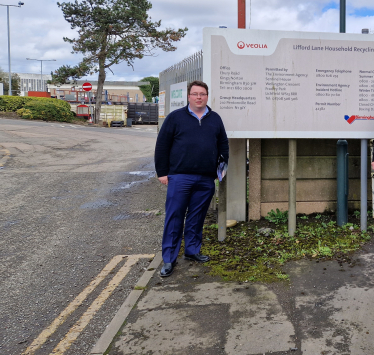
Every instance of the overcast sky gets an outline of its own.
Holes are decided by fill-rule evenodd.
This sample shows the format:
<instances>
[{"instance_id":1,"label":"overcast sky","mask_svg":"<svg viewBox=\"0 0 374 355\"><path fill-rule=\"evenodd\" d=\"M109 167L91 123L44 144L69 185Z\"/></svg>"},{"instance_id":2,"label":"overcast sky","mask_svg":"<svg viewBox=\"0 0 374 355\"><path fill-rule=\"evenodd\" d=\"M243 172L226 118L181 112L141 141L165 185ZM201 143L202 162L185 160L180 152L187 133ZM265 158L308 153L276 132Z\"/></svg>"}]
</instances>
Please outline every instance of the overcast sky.
<instances>
[{"instance_id":1,"label":"overcast sky","mask_svg":"<svg viewBox=\"0 0 374 355\"><path fill-rule=\"evenodd\" d=\"M151 0L153 7L149 13L153 21L162 19L162 27L181 28L188 27L187 35L177 45L178 49L174 52L166 52L158 51L155 57L150 57L135 61L134 69L123 64L112 67L113 73L108 73L107 80L120 80L133 81L141 79L147 76L158 76L159 72L202 49L202 28L207 27L227 26L229 28L237 28L237 0ZM40 74L40 61L27 61L26 58L43 59L55 59L55 62L43 62L43 74L48 74L62 65L76 65L82 58L78 55L71 54L71 45L63 41L63 36L74 37L74 33L64 18L55 0L23 0L24 4L21 8L15 7L10 7L11 64L12 72ZM301 0L247 0L247 28L269 30L280 30L339 33L339 0L328 1L322 0L305 1ZM347 0L346 33L361 33L361 28L368 28L370 33L374 32L374 0ZM8 72L7 27L7 10L6 6L0 6L0 66L4 71ZM18 0L0 0L0 4L11 5L16 5Z\"/></svg>"}]
</instances>

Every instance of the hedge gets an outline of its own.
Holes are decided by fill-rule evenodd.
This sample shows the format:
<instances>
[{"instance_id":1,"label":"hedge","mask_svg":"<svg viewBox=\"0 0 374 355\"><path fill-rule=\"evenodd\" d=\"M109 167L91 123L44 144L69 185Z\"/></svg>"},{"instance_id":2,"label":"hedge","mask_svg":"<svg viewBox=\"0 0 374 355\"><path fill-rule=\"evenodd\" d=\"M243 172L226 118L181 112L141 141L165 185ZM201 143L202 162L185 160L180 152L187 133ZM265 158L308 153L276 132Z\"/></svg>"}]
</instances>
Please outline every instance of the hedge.
<instances>
[{"instance_id":1,"label":"hedge","mask_svg":"<svg viewBox=\"0 0 374 355\"><path fill-rule=\"evenodd\" d=\"M0 111L11 112L16 112L21 117L27 119L40 119L46 121L54 121L71 122L74 117L74 114L71 110L70 104L65 101L56 99L37 97L4 96L0 96Z\"/></svg>"}]
</instances>

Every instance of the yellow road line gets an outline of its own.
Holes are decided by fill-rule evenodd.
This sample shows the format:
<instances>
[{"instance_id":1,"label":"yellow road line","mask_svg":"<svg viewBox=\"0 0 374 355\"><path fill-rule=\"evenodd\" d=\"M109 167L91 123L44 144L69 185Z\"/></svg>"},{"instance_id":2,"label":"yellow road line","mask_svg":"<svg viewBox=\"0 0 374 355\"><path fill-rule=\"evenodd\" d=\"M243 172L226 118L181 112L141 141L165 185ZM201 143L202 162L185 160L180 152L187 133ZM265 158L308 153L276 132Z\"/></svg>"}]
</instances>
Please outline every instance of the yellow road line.
<instances>
[{"instance_id":1,"label":"yellow road line","mask_svg":"<svg viewBox=\"0 0 374 355\"><path fill-rule=\"evenodd\" d=\"M10 155L10 151L7 149L0 149L0 152L5 152L5 153L2 159L0 159L0 167L4 166L5 162L6 162Z\"/></svg>"},{"instance_id":2,"label":"yellow road line","mask_svg":"<svg viewBox=\"0 0 374 355\"><path fill-rule=\"evenodd\" d=\"M125 264L117 273L112 279L107 286L101 293L93 302L87 310L75 324L56 347L54 349L51 354L63 355L65 351L69 349L72 344L78 337L96 313L102 306L116 288L124 278L134 265L141 258L150 258L154 257L154 254L150 255L135 255L129 256Z\"/></svg>"},{"instance_id":3,"label":"yellow road line","mask_svg":"<svg viewBox=\"0 0 374 355\"><path fill-rule=\"evenodd\" d=\"M111 260L91 283L69 304L51 324L51 325L42 331L42 332L25 351L22 355L30 355L34 354L36 350L40 348L65 320L71 314L81 305L86 298L105 278L118 264L126 255L117 255Z\"/></svg>"}]
</instances>

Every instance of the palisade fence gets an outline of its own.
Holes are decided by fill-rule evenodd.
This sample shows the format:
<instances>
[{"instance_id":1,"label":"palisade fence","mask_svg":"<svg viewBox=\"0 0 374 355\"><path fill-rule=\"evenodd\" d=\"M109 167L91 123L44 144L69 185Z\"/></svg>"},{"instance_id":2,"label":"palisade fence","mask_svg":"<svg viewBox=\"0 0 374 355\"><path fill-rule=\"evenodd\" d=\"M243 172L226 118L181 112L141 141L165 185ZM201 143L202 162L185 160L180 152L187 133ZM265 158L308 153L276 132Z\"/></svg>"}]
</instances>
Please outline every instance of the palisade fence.
<instances>
[{"instance_id":1,"label":"palisade fence","mask_svg":"<svg viewBox=\"0 0 374 355\"><path fill-rule=\"evenodd\" d=\"M171 66L163 71L159 75L159 91L166 91L165 100L165 116L170 113L170 86L174 84L182 82L187 81L187 84L195 80L202 80L203 76L203 54L202 50L186 58L180 62ZM159 119L159 127L162 123L163 119Z\"/></svg>"}]
</instances>

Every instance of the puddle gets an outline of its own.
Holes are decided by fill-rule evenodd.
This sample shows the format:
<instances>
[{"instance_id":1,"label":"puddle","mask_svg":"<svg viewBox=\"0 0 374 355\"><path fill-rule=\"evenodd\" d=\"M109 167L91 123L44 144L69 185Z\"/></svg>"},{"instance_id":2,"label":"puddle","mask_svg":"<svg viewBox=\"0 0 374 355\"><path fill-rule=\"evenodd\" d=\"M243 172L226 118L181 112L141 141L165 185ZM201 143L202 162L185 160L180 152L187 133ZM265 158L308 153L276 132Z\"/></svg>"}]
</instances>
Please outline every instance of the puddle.
<instances>
[{"instance_id":1,"label":"puddle","mask_svg":"<svg viewBox=\"0 0 374 355\"><path fill-rule=\"evenodd\" d=\"M95 201L86 203L80 206L81 209L95 209L108 207L116 205L115 204L104 199L100 199Z\"/></svg>"},{"instance_id":2,"label":"puddle","mask_svg":"<svg viewBox=\"0 0 374 355\"><path fill-rule=\"evenodd\" d=\"M155 177L156 174L155 171L134 171L132 172L128 172L128 174L132 175L147 176L151 177Z\"/></svg>"},{"instance_id":3,"label":"puddle","mask_svg":"<svg viewBox=\"0 0 374 355\"><path fill-rule=\"evenodd\" d=\"M12 221L8 221L4 223L3 228L6 229L11 228L12 226L17 224L21 222L18 220L14 220Z\"/></svg>"},{"instance_id":4,"label":"puddle","mask_svg":"<svg viewBox=\"0 0 374 355\"><path fill-rule=\"evenodd\" d=\"M139 181L128 183L124 183L120 185L117 187L111 189L111 191L117 191L125 189L129 189L130 188L134 185L138 183L144 182L148 180L141 180L143 181Z\"/></svg>"},{"instance_id":5,"label":"puddle","mask_svg":"<svg viewBox=\"0 0 374 355\"><path fill-rule=\"evenodd\" d=\"M111 189L112 192L120 191L121 190L128 189L137 184L141 183L146 182L151 178L156 176L156 175L155 171L134 171L130 172L127 172L124 174L129 175L133 175L147 178L139 180L138 181L128 182L123 182L119 185Z\"/></svg>"},{"instance_id":6,"label":"puddle","mask_svg":"<svg viewBox=\"0 0 374 355\"><path fill-rule=\"evenodd\" d=\"M65 200L69 198L68 196L56 196L52 197L52 200Z\"/></svg>"},{"instance_id":7,"label":"puddle","mask_svg":"<svg viewBox=\"0 0 374 355\"><path fill-rule=\"evenodd\" d=\"M114 221L123 220L129 219L132 217L128 214L122 214L115 216L112 218Z\"/></svg>"},{"instance_id":8,"label":"puddle","mask_svg":"<svg viewBox=\"0 0 374 355\"><path fill-rule=\"evenodd\" d=\"M151 171L137 171L125 172L122 174L129 176L129 175L134 176L139 176L140 180L130 182L124 181L115 187L110 189L111 192L117 192L122 190L129 189L135 185L141 183L149 181L149 179L156 176L156 172L153 170ZM89 202L84 204L79 207L82 209L95 209L108 207L116 205L104 199L100 199L93 202ZM130 214L121 214L114 217L113 216L113 220L121 220L131 218ZM132 180L133 178L128 177L129 180Z\"/></svg>"},{"instance_id":9,"label":"puddle","mask_svg":"<svg viewBox=\"0 0 374 355\"><path fill-rule=\"evenodd\" d=\"M64 200L73 198L75 199L79 198L83 198L85 196L83 195L75 195L73 196L52 196L51 199L54 200ZM69 193L70 193L70 191L66 191Z\"/></svg>"},{"instance_id":10,"label":"puddle","mask_svg":"<svg viewBox=\"0 0 374 355\"><path fill-rule=\"evenodd\" d=\"M151 210L149 211L140 211L129 213L120 214L113 217L112 216L112 220L119 221L117 220L135 219L151 217L153 217L159 214L161 212L158 210Z\"/></svg>"}]
</instances>

